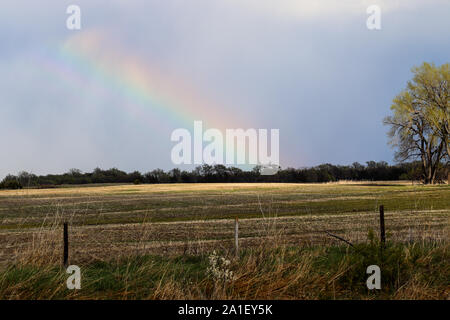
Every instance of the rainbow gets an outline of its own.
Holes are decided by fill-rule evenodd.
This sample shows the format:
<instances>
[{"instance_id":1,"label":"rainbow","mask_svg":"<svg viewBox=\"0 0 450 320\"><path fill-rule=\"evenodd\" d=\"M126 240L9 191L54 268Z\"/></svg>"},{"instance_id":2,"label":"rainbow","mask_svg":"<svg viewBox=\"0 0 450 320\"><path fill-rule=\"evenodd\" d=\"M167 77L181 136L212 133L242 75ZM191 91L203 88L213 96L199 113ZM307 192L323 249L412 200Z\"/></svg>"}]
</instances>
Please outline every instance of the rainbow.
<instances>
[{"instance_id":1,"label":"rainbow","mask_svg":"<svg viewBox=\"0 0 450 320\"><path fill-rule=\"evenodd\" d=\"M70 88L75 88L87 89L99 96L112 94L122 96L124 102L121 106L127 114L135 115L136 119L151 127L156 131L164 125L176 125L173 129L181 127L192 128L195 120L201 120L204 125L204 131L208 128L217 128L222 130L228 128L246 128L241 118L233 118L227 108L201 96L181 78L174 77L148 61L143 61L135 55L131 54L124 48L99 31L92 30L78 33L70 37L54 50L50 49L41 54L41 64L46 72L50 71L59 78L63 79Z\"/></svg>"},{"instance_id":2,"label":"rainbow","mask_svg":"<svg viewBox=\"0 0 450 320\"><path fill-rule=\"evenodd\" d=\"M51 60L56 63L55 69L68 80L83 85L86 79L94 79L97 86L100 86L100 91L109 91L122 96L127 103L123 106L129 113L138 113L139 109L150 111L150 114L157 117L156 125L162 121L171 121L188 128L192 127L194 120L202 120L208 127L221 128L235 128L237 121L231 118L226 108L204 98L195 93L195 89L188 86L188 82L178 78L170 76L155 65L151 65L148 61L144 62L136 56L128 53L121 46L110 41L108 37L98 31L87 31L71 37L58 48L56 59Z\"/></svg>"}]
</instances>

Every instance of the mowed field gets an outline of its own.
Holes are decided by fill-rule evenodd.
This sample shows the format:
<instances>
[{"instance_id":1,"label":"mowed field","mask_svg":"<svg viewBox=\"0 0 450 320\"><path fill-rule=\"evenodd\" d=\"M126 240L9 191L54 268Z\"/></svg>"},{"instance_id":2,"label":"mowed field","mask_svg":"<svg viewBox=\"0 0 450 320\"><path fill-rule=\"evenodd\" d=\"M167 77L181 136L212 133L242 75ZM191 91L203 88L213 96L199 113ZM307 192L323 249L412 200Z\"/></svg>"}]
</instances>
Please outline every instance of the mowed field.
<instances>
[{"instance_id":1,"label":"mowed field","mask_svg":"<svg viewBox=\"0 0 450 320\"><path fill-rule=\"evenodd\" d=\"M286 184L185 184L89 186L0 191L0 265L9 265L31 256L49 263L59 264L61 260L62 236L62 222L69 222L70 262L75 264L116 259L126 256L147 255L194 255L217 250L231 250L234 242L234 219L238 216L240 244L243 249L257 245L262 241L273 238L286 244L296 246L344 244L328 233L336 235L354 243L366 242L371 229L377 236L379 231L378 209L381 204L385 206L386 225L388 241L399 242L433 241L447 243L449 238L450 214L450 185L426 186L398 182L372 183Z\"/></svg>"}]
</instances>

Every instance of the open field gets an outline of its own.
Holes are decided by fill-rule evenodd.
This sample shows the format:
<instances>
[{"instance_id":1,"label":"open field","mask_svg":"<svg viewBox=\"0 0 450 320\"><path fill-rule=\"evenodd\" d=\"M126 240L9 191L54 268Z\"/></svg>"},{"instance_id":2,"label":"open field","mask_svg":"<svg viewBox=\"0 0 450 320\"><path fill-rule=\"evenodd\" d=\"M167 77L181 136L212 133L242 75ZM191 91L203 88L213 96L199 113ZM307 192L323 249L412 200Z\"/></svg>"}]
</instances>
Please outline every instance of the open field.
<instances>
[{"instance_id":1,"label":"open field","mask_svg":"<svg viewBox=\"0 0 450 320\"><path fill-rule=\"evenodd\" d=\"M256 250L271 252L284 248L292 255L292 250L308 250L297 253L313 264L317 257L347 250L344 243L328 235L328 232L363 246L368 243L368 233L378 234L378 206L385 205L387 237L394 245L413 246L420 243L424 255L436 249L440 257L448 257L448 247L450 219L450 185L426 186L395 182L375 183L291 184L187 184L69 187L53 189L27 189L15 191L0 191L0 264L6 271L0 278L0 297L24 297L6 290L12 266L31 266L35 268L51 268L47 270L57 275L61 261L62 221L68 221L70 226L70 264L97 266L98 263L115 264L120 269L124 259L134 266L136 257L150 259L156 266L152 276L156 278L162 264L170 265L179 271L194 262L196 272L204 271L206 258L214 249L227 257L232 253L234 225L233 218L240 217L240 244L244 256ZM448 281L441 281L427 293L433 299L447 296ZM164 298L152 291L154 295L130 295L123 298L149 297ZM248 298L255 297L276 298L272 295L249 294ZM309 298L330 298L328 291ZM226 295L222 292L212 297L233 298L236 294ZM298 295L282 295L278 298L303 298ZM444 263L444 275L449 275L448 263ZM424 298L419 294L396 297ZM286 262L290 267L295 259L291 257ZM50 298L41 292L36 298ZM113 290L106 295L118 298ZM199 297L193 291L185 296ZM85 297L97 297L93 292Z\"/></svg>"}]
</instances>

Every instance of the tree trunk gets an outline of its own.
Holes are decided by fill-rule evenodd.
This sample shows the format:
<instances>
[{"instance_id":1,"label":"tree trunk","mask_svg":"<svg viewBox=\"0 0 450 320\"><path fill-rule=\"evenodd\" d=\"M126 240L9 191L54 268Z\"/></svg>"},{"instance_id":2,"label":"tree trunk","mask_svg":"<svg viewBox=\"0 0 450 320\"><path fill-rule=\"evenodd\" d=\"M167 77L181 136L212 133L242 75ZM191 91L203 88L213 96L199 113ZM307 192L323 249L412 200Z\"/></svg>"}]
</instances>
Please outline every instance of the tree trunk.
<instances>
[{"instance_id":1,"label":"tree trunk","mask_svg":"<svg viewBox=\"0 0 450 320\"><path fill-rule=\"evenodd\" d=\"M435 184L436 180L436 172L437 172L436 168L433 168L432 172L431 183L431 184Z\"/></svg>"}]
</instances>

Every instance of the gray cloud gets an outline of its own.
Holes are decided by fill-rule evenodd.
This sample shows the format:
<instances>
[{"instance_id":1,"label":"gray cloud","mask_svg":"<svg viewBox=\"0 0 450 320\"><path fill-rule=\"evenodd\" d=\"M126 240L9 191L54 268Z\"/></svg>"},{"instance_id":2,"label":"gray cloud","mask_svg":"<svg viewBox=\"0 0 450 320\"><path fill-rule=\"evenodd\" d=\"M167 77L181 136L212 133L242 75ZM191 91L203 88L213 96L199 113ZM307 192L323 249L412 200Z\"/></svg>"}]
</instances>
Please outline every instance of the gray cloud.
<instances>
[{"instance_id":1,"label":"gray cloud","mask_svg":"<svg viewBox=\"0 0 450 320\"><path fill-rule=\"evenodd\" d=\"M450 3L442 1L378 1L382 9L382 31L368 31L365 26L365 2L347 1L342 6L328 0L315 7L304 1L114 1L75 1L81 6L83 30L102 30L143 60L151 60L167 72L185 79L208 99L219 102L253 128L280 128L280 150L282 165L299 166L313 165L324 162L343 163L372 160L392 160L392 152L386 144L385 129L381 124L382 118L388 113L391 100L405 85L410 76L410 68L427 60L439 64L448 62L450 47L448 40ZM108 91L99 94L87 85L68 83L39 66L39 56L48 46L64 42L72 33L65 28L65 8L74 1L38 1L32 2L17 1L2 5L0 15L0 37L2 44L0 55L0 149L3 155L0 177L23 170L39 173L62 172L72 167L90 171L96 166L121 168L125 170L149 170L157 167L170 168L170 133L176 124L161 117L162 129L156 134L147 120L159 116L148 110L136 115L126 113L122 106L130 102L124 97Z\"/></svg>"}]
</instances>

